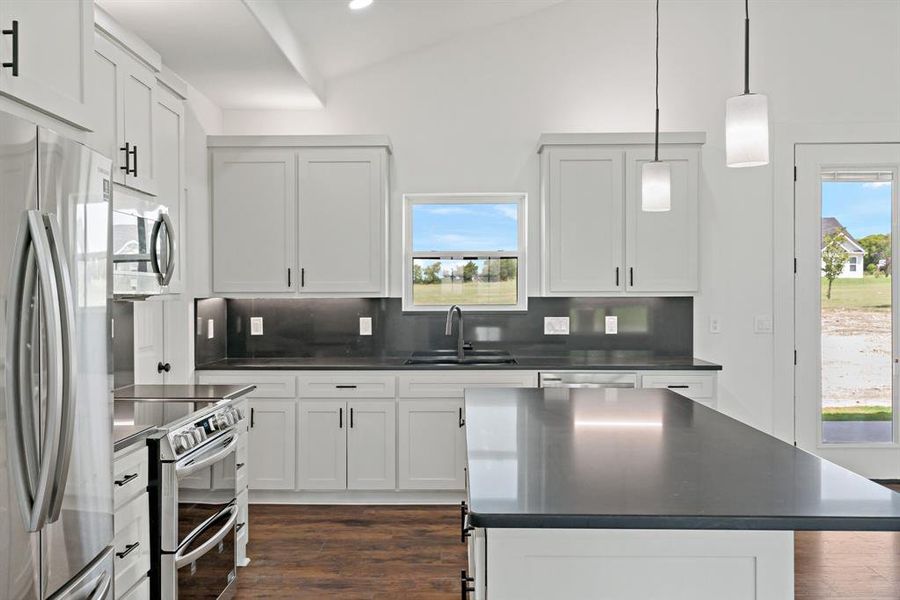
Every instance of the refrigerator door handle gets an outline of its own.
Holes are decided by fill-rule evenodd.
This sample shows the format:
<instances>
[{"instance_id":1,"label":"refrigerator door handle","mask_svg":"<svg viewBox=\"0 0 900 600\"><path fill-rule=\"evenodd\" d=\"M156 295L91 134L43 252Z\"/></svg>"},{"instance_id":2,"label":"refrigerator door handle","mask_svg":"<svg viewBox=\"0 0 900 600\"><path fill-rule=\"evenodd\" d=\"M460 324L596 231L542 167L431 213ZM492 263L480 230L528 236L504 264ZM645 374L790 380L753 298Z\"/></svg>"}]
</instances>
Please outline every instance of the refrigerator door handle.
<instances>
[{"instance_id":1,"label":"refrigerator door handle","mask_svg":"<svg viewBox=\"0 0 900 600\"><path fill-rule=\"evenodd\" d=\"M93 587L93 591L87 600L105 600L108 598L112 588L112 579L108 572L103 572L99 578L92 583Z\"/></svg>"},{"instance_id":2,"label":"refrigerator door handle","mask_svg":"<svg viewBox=\"0 0 900 600\"><path fill-rule=\"evenodd\" d=\"M167 255L167 263L165 272L161 279L160 284L164 286L169 285L173 275L176 261L175 246L175 230L171 220L167 213L161 213L161 218L166 231Z\"/></svg>"},{"instance_id":3,"label":"refrigerator door handle","mask_svg":"<svg viewBox=\"0 0 900 600\"><path fill-rule=\"evenodd\" d=\"M62 402L60 414L59 441L59 459L56 463L53 481L51 506L47 522L55 522L60 515L71 458L74 434L75 416L77 411L76 376L77 371L75 342L76 338L75 307L72 281L67 258L57 220L53 214L44 216L49 238L54 264L59 303L63 349Z\"/></svg>"},{"instance_id":4,"label":"refrigerator door handle","mask_svg":"<svg viewBox=\"0 0 900 600\"><path fill-rule=\"evenodd\" d=\"M58 293L49 242L42 215L38 210L29 210L24 215L17 238L16 259L11 272L9 289L12 296L7 305L7 319L11 333L8 337L6 373L8 386L7 401L7 434L11 444L11 468L18 492L21 513L28 532L36 532L44 526L51 507L52 485L58 459L63 398L62 372L63 364L62 318L58 301ZM40 296L46 318L44 323L48 344L46 349L47 363L47 411L43 442L38 463L37 473L34 477L27 461L36 455L35 448L27 448L27 431L35 431L35 423L23 423L23 406L33 403L31 386L22 386L24 350L28 348L23 342L22 314L25 308L25 285L31 263L28 247L32 248L40 286Z\"/></svg>"}]
</instances>

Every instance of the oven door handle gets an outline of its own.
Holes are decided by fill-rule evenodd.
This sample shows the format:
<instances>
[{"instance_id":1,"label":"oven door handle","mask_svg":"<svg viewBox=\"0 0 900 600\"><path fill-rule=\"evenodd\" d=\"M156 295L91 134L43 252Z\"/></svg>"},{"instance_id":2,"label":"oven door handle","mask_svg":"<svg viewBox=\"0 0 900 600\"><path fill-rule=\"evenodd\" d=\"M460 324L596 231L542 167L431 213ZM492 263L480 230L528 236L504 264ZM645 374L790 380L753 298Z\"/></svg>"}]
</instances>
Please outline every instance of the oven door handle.
<instances>
[{"instance_id":1,"label":"oven door handle","mask_svg":"<svg viewBox=\"0 0 900 600\"><path fill-rule=\"evenodd\" d=\"M233 530L237 520L237 506L231 505L225 509L231 513L230 517L220 530L215 535L198 547L190 552L184 554L184 549L186 549L194 539L203 533L222 513L219 513L202 524L191 534L187 537L183 545L175 554L175 568L179 569L186 565L196 561L210 551L217 545Z\"/></svg>"},{"instance_id":2,"label":"oven door handle","mask_svg":"<svg viewBox=\"0 0 900 600\"><path fill-rule=\"evenodd\" d=\"M175 471L177 478L182 478L219 461L230 453L234 451L238 443L238 435L234 435L222 445L218 446L218 449L211 451L207 454L202 454L197 457L190 457L184 464L176 464Z\"/></svg>"}]
</instances>

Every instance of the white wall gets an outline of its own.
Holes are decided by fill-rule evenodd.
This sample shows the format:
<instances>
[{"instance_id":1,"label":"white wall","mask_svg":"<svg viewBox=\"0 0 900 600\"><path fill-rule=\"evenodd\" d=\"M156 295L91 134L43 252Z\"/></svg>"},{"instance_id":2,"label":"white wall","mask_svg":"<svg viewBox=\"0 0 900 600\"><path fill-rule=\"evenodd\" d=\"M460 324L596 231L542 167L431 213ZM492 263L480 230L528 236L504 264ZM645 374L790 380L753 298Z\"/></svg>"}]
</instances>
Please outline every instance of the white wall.
<instances>
[{"instance_id":1,"label":"white wall","mask_svg":"<svg viewBox=\"0 0 900 600\"><path fill-rule=\"evenodd\" d=\"M397 58L330 82L326 108L315 111L278 112L224 111L224 134L388 133L394 145L391 234L392 266L400 264L400 196L405 192L528 191L531 215L539 215L537 140L541 132L644 131L652 129L652 2L637 0L609 2L572 0L526 17ZM708 131L703 157L701 212L701 291L695 302L695 355L724 364L719 401L724 411L764 429L772 428L773 336L752 333L754 315L773 315L773 167L735 171L724 167L724 100L742 90L743 2L715 0L663 0L661 12L661 129ZM769 94L773 129L784 123L900 123L900 2L893 0L756 0L751 3L753 33L751 88ZM530 222L529 287L532 294L539 292L539 222ZM722 334L708 334L709 316L721 318ZM400 295L400 271L393 267L391 292ZM792 403L789 391L779 390L773 402ZM792 160L791 156L775 156L774 162Z\"/></svg>"}]
</instances>

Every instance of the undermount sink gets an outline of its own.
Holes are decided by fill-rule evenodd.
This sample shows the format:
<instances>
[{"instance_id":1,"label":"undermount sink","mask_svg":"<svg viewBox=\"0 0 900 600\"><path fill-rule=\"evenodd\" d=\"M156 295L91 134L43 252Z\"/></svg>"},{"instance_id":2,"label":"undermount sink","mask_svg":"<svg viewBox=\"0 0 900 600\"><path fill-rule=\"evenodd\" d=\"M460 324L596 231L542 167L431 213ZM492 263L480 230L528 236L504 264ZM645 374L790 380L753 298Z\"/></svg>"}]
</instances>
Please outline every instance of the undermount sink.
<instances>
[{"instance_id":1,"label":"undermount sink","mask_svg":"<svg viewBox=\"0 0 900 600\"><path fill-rule=\"evenodd\" d=\"M430 350L413 352L404 363L408 365L424 364L431 365L480 365L503 364L517 364L516 360L509 352L500 350L465 350L463 360L459 359L455 350Z\"/></svg>"}]
</instances>

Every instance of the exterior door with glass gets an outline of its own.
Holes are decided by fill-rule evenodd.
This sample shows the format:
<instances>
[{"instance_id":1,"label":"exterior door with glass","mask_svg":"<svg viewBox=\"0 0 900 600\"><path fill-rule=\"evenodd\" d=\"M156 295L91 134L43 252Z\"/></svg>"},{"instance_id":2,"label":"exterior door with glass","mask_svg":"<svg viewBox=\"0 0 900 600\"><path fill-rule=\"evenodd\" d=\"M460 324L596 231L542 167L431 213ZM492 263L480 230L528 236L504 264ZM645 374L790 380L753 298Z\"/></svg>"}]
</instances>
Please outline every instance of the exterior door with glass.
<instances>
[{"instance_id":1,"label":"exterior door with glass","mask_svg":"<svg viewBox=\"0 0 900 600\"><path fill-rule=\"evenodd\" d=\"M795 186L795 346L796 350L795 389L796 441L800 447L873 479L900 479L900 415L898 403L897 265L891 260L898 247L898 173L900 169L900 144L798 144L795 148L796 181Z\"/></svg>"}]
</instances>

